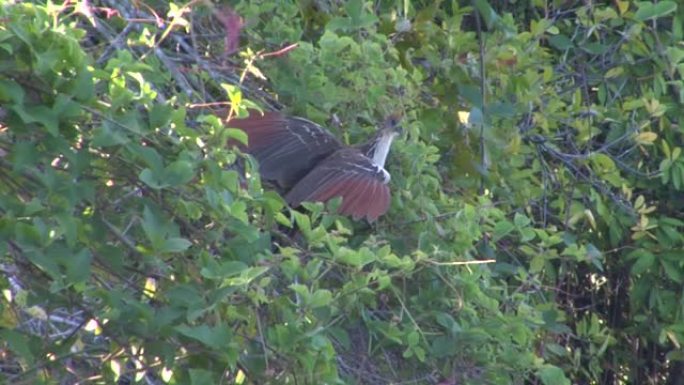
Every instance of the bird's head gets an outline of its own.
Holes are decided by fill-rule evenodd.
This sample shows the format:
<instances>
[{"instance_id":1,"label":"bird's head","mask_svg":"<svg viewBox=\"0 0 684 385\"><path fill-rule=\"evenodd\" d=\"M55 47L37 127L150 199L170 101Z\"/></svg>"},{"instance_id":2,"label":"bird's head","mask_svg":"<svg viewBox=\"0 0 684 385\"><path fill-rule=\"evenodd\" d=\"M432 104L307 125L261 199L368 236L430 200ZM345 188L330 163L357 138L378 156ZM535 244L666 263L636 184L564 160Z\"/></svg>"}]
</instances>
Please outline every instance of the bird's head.
<instances>
[{"instance_id":1,"label":"bird's head","mask_svg":"<svg viewBox=\"0 0 684 385\"><path fill-rule=\"evenodd\" d=\"M378 126L378 130L374 136L366 143L360 146L361 151L367 156L372 159L374 164L380 167L384 167L385 162L389 149L394 138L401 134L403 131L399 123L401 119L401 114L396 113L390 115Z\"/></svg>"},{"instance_id":2,"label":"bird's head","mask_svg":"<svg viewBox=\"0 0 684 385\"><path fill-rule=\"evenodd\" d=\"M395 112L386 117L380 126L379 131L381 135L390 135L394 137L401 135L403 132L403 127L400 125L403 115L401 112Z\"/></svg>"}]
</instances>

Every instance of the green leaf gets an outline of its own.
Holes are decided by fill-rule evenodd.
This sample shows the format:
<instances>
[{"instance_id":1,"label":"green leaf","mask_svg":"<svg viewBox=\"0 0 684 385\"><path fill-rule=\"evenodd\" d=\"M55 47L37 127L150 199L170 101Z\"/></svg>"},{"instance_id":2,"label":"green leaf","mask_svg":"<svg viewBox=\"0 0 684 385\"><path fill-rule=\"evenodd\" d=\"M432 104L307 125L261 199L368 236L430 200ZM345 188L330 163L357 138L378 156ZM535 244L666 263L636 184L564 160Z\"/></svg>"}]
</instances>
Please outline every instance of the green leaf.
<instances>
[{"instance_id":1,"label":"green leaf","mask_svg":"<svg viewBox=\"0 0 684 385\"><path fill-rule=\"evenodd\" d=\"M165 240L162 247L159 251L162 252L182 252L188 249L192 244L191 242L186 239L178 237L173 237Z\"/></svg>"},{"instance_id":2,"label":"green leaf","mask_svg":"<svg viewBox=\"0 0 684 385\"><path fill-rule=\"evenodd\" d=\"M248 136L243 130L234 128L227 128L226 130L226 134L227 138L236 140L243 145L248 145Z\"/></svg>"},{"instance_id":3,"label":"green leaf","mask_svg":"<svg viewBox=\"0 0 684 385\"><path fill-rule=\"evenodd\" d=\"M511 232L515 229L515 225L507 220L503 220L496 223L493 230L493 238L495 242L499 240Z\"/></svg>"},{"instance_id":4,"label":"green leaf","mask_svg":"<svg viewBox=\"0 0 684 385\"><path fill-rule=\"evenodd\" d=\"M45 239L43 231L41 231L41 226L37 225L33 225L23 222L19 222L14 225L14 233L16 241L17 242L25 247L33 248L34 247L38 248L44 246L45 246ZM36 223L36 220L33 221Z\"/></svg>"},{"instance_id":5,"label":"green leaf","mask_svg":"<svg viewBox=\"0 0 684 385\"><path fill-rule=\"evenodd\" d=\"M518 212L516 212L514 216L514 222L515 226L519 229L529 226L531 222L531 220L526 216Z\"/></svg>"},{"instance_id":6,"label":"green leaf","mask_svg":"<svg viewBox=\"0 0 684 385\"><path fill-rule=\"evenodd\" d=\"M264 266L257 266L255 267L250 267L241 272L239 276L231 278L227 278L223 280L222 286L227 287L233 287L249 285L251 282L271 269L270 267Z\"/></svg>"},{"instance_id":7,"label":"green leaf","mask_svg":"<svg viewBox=\"0 0 684 385\"><path fill-rule=\"evenodd\" d=\"M173 162L165 168L163 176L163 182L167 185L171 187L182 185L187 183L194 178L194 171L192 166L189 162L182 160L178 160Z\"/></svg>"},{"instance_id":8,"label":"green leaf","mask_svg":"<svg viewBox=\"0 0 684 385\"><path fill-rule=\"evenodd\" d=\"M2 78L0 81L0 100L5 101L12 101L19 105L23 105L24 101L25 93L23 88L19 84L14 81L10 79Z\"/></svg>"},{"instance_id":9,"label":"green leaf","mask_svg":"<svg viewBox=\"0 0 684 385\"><path fill-rule=\"evenodd\" d=\"M167 233L164 221L160 216L147 206L143 210L143 220L141 224L146 235L155 250L160 248L164 243L164 239Z\"/></svg>"},{"instance_id":10,"label":"green leaf","mask_svg":"<svg viewBox=\"0 0 684 385\"><path fill-rule=\"evenodd\" d=\"M566 36L562 34L557 34L559 35L554 35L548 38L549 44L555 48L559 50L564 51L570 49L574 47L574 43Z\"/></svg>"},{"instance_id":11,"label":"green leaf","mask_svg":"<svg viewBox=\"0 0 684 385\"><path fill-rule=\"evenodd\" d=\"M7 329L2 329L4 330L0 330L0 334L1 340L5 341L9 348L25 360L26 360L28 364L33 364L34 360L34 356L30 349L28 339L25 335L15 331Z\"/></svg>"},{"instance_id":12,"label":"green leaf","mask_svg":"<svg viewBox=\"0 0 684 385\"><path fill-rule=\"evenodd\" d=\"M641 249L629 254L631 258L633 255L638 257L631 269L631 274L636 275L640 274L651 268L655 262L655 255L649 251Z\"/></svg>"},{"instance_id":13,"label":"green leaf","mask_svg":"<svg viewBox=\"0 0 684 385\"><path fill-rule=\"evenodd\" d=\"M238 261L227 261L217 265L211 265L204 267L200 270L200 274L204 277L210 279L225 278L239 275L239 274L248 269L248 265L242 262Z\"/></svg>"},{"instance_id":14,"label":"green leaf","mask_svg":"<svg viewBox=\"0 0 684 385\"><path fill-rule=\"evenodd\" d=\"M97 147L108 147L118 145L122 145L127 143L131 140L124 131L115 124L107 120L102 122L101 126L95 128L93 134L92 146Z\"/></svg>"},{"instance_id":15,"label":"green leaf","mask_svg":"<svg viewBox=\"0 0 684 385\"><path fill-rule=\"evenodd\" d=\"M174 110L172 106L168 104L162 104L156 103L150 108L149 113L149 125L152 130L166 127L170 120L171 120L172 114Z\"/></svg>"},{"instance_id":16,"label":"green leaf","mask_svg":"<svg viewBox=\"0 0 684 385\"><path fill-rule=\"evenodd\" d=\"M310 298L308 303L311 308L316 308L325 306L329 306L333 298L332 292L326 289L319 289L314 291Z\"/></svg>"},{"instance_id":17,"label":"green leaf","mask_svg":"<svg viewBox=\"0 0 684 385\"><path fill-rule=\"evenodd\" d=\"M541 369L537 371L537 375L541 381L545 385L569 385L572 383L567 378L561 368L552 365L546 364Z\"/></svg>"},{"instance_id":18,"label":"green leaf","mask_svg":"<svg viewBox=\"0 0 684 385\"><path fill-rule=\"evenodd\" d=\"M660 262L666 275L673 281L679 284L684 283L684 274L681 267L677 264L665 259L660 259Z\"/></svg>"},{"instance_id":19,"label":"green leaf","mask_svg":"<svg viewBox=\"0 0 684 385\"><path fill-rule=\"evenodd\" d=\"M488 29L493 28L494 24L498 22L499 17L488 1L484 0L475 0L474 3L475 7L478 11L484 20L486 24Z\"/></svg>"},{"instance_id":20,"label":"green leaf","mask_svg":"<svg viewBox=\"0 0 684 385\"><path fill-rule=\"evenodd\" d=\"M351 347L350 337L347 331L340 327L332 326L328 328L328 331L332 337L340 343L343 348L348 349Z\"/></svg>"},{"instance_id":21,"label":"green leaf","mask_svg":"<svg viewBox=\"0 0 684 385\"><path fill-rule=\"evenodd\" d=\"M194 178L194 171L191 164L188 161L178 160L173 162L160 172L156 172L150 168L146 168L141 171L139 175L140 180L153 189L161 189L169 187L174 187L185 184Z\"/></svg>"},{"instance_id":22,"label":"green leaf","mask_svg":"<svg viewBox=\"0 0 684 385\"><path fill-rule=\"evenodd\" d=\"M604 173L609 173L615 171L616 167L614 162L608 155L600 153L594 153L590 158L592 162L595 166L597 172Z\"/></svg>"},{"instance_id":23,"label":"green leaf","mask_svg":"<svg viewBox=\"0 0 684 385\"><path fill-rule=\"evenodd\" d=\"M145 167L140 173L138 177L144 183L150 187L154 189L161 189L165 187L165 186L151 169Z\"/></svg>"},{"instance_id":24,"label":"green leaf","mask_svg":"<svg viewBox=\"0 0 684 385\"><path fill-rule=\"evenodd\" d=\"M348 17L336 17L330 20L326 25L326 30L333 31L339 30L346 31L358 29L369 28L378 21L378 17L374 14L370 13L365 10L365 0L350 0L345 3L344 7Z\"/></svg>"},{"instance_id":25,"label":"green leaf","mask_svg":"<svg viewBox=\"0 0 684 385\"><path fill-rule=\"evenodd\" d=\"M181 325L176 327L175 330L181 334L196 340L209 347L217 350L221 350L228 346L232 339L232 334L229 327L224 325L219 324L219 325L212 327L206 325L192 326Z\"/></svg>"},{"instance_id":26,"label":"green leaf","mask_svg":"<svg viewBox=\"0 0 684 385\"><path fill-rule=\"evenodd\" d=\"M657 133L651 132L642 132L635 136L635 141L640 144L645 145L651 145L658 137Z\"/></svg>"},{"instance_id":27,"label":"green leaf","mask_svg":"<svg viewBox=\"0 0 684 385\"><path fill-rule=\"evenodd\" d=\"M416 346L412 348L412 349L415 355L418 359L419 361L424 362L425 362L426 357L426 353L424 349L423 348L419 346Z\"/></svg>"},{"instance_id":28,"label":"green leaf","mask_svg":"<svg viewBox=\"0 0 684 385\"><path fill-rule=\"evenodd\" d=\"M650 2L641 2L637 3L638 9L634 15L635 19L641 21L645 21L649 19L658 18L665 16L676 11L677 7L677 3L673 1L660 1L656 3Z\"/></svg>"},{"instance_id":29,"label":"green leaf","mask_svg":"<svg viewBox=\"0 0 684 385\"><path fill-rule=\"evenodd\" d=\"M352 29L353 25L351 18L339 17L335 17L330 20L326 25L326 29L330 31L343 31L347 30Z\"/></svg>"},{"instance_id":30,"label":"green leaf","mask_svg":"<svg viewBox=\"0 0 684 385\"><path fill-rule=\"evenodd\" d=\"M363 0L348 0L345 5L345 9L349 17L353 19L357 19L360 18L363 12L363 8L364 2Z\"/></svg>"},{"instance_id":31,"label":"green leaf","mask_svg":"<svg viewBox=\"0 0 684 385\"><path fill-rule=\"evenodd\" d=\"M211 371L203 369L189 369L188 371L190 379L190 385L197 385L214 384L215 382Z\"/></svg>"},{"instance_id":32,"label":"green leaf","mask_svg":"<svg viewBox=\"0 0 684 385\"><path fill-rule=\"evenodd\" d=\"M420 336L418 332L414 330L409 333L407 337L407 342L408 346L415 346L419 343L420 337Z\"/></svg>"},{"instance_id":33,"label":"green leaf","mask_svg":"<svg viewBox=\"0 0 684 385\"><path fill-rule=\"evenodd\" d=\"M222 82L221 87L226 93L229 98L232 107L236 110L241 110L241 104L243 99L242 92L239 87L231 84L223 83Z\"/></svg>"},{"instance_id":34,"label":"green leaf","mask_svg":"<svg viewBox=\"0 0 684 385\"><path fill-rule=\"evenodd\" d=\"M73 283L78 283L85 282L90 278L91 270L91 264L93 256L88 249L82 249L81 251L66 259L66 278Z\"/></svg>"},{"instance_id":35,"label":"green leaf","mask_svg":"<svg viewBox=\"0 0 684 385\"><path fill-rule=\"evenodd\" d=\"M369 249L364 247L359 250L354 250L347 247L341 247L336 254L336 258L339 262L347 264L355 267L360 268L372 262L376 261L377 257Z\"/></svg>"},{"instance_id":36,"label":"green leaf","mask_svg":"<svg viewBox=\"0 0 684 385\"><path fill-rule=\"evenodd\" d=\"M308 296L309 294L309 290L307 286L300 284L292 284L288 287L292 290L297 294L301 296Z\"/></svg>"},{"instance_id":37,"label":"green leaf","mask_svg":"<svg viewBox=\"0 0 684 385\"><path fill-rule=\"evenodd\" d=\"M44 105L32 106L15 105L12 109L20 116L23 122L27 124L34 123L39 123L43 125L52 136L57 136L59 132L59 120L53 110Z\"/></svg>"},{"instance_id":38,"label":"green leaf","mask_svg":"<svg viewBox=\"0 0 684 385\"><path fill-rule=\"evenodd\" d=\"M530 261L529 269L531 273L537 273L541 272L546 264L546 258L542 255L534 255Z\"/></svg>"},{"instance_id":39,"label":"green leaf","mask_svg":"<svg viewBox=\"0 0 684 385\"><path fill-rule=\"evenodd\" d=\"M430 350L437 358L441 358L456 355L459 351L458 345L458 341L456 338L449 336L440 336L432 340L432 345L430 346Z\"/></svg>"},{"instance_id":40,"label":"green leaf","mask_svg":"<svg viewBox=\"0 0 684 385\"><path fill-rule=\"evenodd\" d=\"M311 234L311 224L309 216L294 210L292 210L292 214L294 215L295 221L298 227L305 237L309 238Z\"/></svg>"},{"instance_id":41,"label":"green leaf","mask_svg":"<svg viewBox=\"0 0 684 385\"><path fill-rule=\"evenodd\" d=\"M80 116L82 112L82 108L78 103L74 101L71 95L66 95L61 93L57 95L54 103L51 108L51 110L57 121L63 121Z\"/></svg>"},{"instance_id":42,"label":"green leaf","mask_svg":"<svg viewBox=\"0 0 684 385\"><path fill-rule=\"evenodd\" d=\"M148 167L156 172L162 171L164 164L164 160L162 156L155 148L148 146L143 146L134 144L127 146L127 149L131 150L136 156L143 160Z\"/></svg>"},{"instance_id":43,"label":"green leaf","mask_svg":"<svg viewBox=\"0 0 684 385\"><path fill-rule=\"evenodd\" d=\"M581 49L593 55L599 55L603 54L607 49L608 51L609 46L602 44L594 42L594 43L585 44L580 46Z\"/></svg>"},{"instance_id":44,"label":"green leaf","mask_svg":"<svg viewBox=\"0 0 684 385\"><path fill-rule=\"evenodd\" d=\"M437 323L444 327L448 331L453 335L459 332L461 329L460 325L456 321L450 314L441 312L436 315L436 319Z\"/></svg>"},{"instance_id":45,"label":"green leaf","mask_svg":"<svg viewBox=\"0 0 684 385\"><path fill-rule=\"evenodd\" d=\"M537 236L537 233L533 228L527 227L520 230L521 237L521 241L524 242L528 242L532 240Z\"/></svg>"},{"instance_id":46,"label":"green leaf","mask_svg":"<svg viewBox=\"0 0 684 385\"><path fill-rule=\"evenodd\" d=\"M604 76L609 79L614 78L620 76L624 74L624 67L622 66L617 66L610 69L606 72Z\"/></svg>"},{"instance_id":47,"label":"green leaf","mask_svg":"<svg viewBox=\"0 0 684 385\"><path fill-rule=\"evenodd\" d=\"M12 163L15 170L20 170L24 167L30 167L35 165L39 160L40 156L36 148L35 143L24 141L19 141L13 145L12 150L10 154Z\"/></svg>"},{"instance_id":48,"label":"green leaf","mask_svg":"<svg viewBox=\"0 0 684 385\"><path fill-rule=\"evenodd\" d=\"M83 67L78 73L76 77L70 84L68 92L73 95L76 100L80 102L87 102L91 99L95 97L95 90L92 73Z\"/></svg>"}]
</instances>

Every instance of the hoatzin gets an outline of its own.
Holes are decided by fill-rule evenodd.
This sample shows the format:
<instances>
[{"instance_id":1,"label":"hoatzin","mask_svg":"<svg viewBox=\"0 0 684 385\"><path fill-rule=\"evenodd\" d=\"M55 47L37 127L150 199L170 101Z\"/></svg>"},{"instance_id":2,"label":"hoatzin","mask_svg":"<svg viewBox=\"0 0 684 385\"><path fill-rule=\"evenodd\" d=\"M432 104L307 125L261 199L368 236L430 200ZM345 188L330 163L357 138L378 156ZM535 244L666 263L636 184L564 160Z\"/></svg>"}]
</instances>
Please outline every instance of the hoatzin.
<instances>
[{"instance_id":1,"label":"hoatzin","mask_svg":"<svg viewBox=\"0 0 684 385\"><path fill-rule=\"evenodd\" d=\"M364 218L371 222L386 212L390 206L389 174L384 166L392 141L400 132L398 115L393 115L385 120L371 139L362 144L354 146L345 145L324 128L303 118L286 116L279 112L260 112L252 110L247 118L229 120L228 126L242 129L248 135L248 144L245 150L258 161L261 177L274 183L285 192L285 198L290 207L296 207L305 201L317 201L324 202L336 197L343 198L338 213L351 216L356 220Z\"/></svg>"}]
</instances>

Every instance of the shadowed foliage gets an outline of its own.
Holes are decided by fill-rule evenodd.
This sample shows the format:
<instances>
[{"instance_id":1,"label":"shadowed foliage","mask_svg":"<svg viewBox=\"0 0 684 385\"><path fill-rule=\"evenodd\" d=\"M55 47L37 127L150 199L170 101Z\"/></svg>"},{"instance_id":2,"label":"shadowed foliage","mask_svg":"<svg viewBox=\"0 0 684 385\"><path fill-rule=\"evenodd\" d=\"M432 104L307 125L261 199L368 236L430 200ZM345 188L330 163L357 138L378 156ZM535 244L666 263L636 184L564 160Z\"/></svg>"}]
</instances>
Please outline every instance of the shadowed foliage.
<instances>
[{"instance_id":1,"label":"shadowed foliage","mask_svg":"<svg viewBox=\"0 0 684 385\"><path fill-rule=\"evenodd\" d=\"M105 0L63 2L0 2L0 378L7 384L393 384L682 384L684 327L684 171L682 115L684 111L684 8L676 1L569 2L565 1L286 1L174 2ZM335 214L359 202L306 203L292 210L283 196L261 182L257 160L244 152L252 136L224 121L246 117L256 107L305 118L329 130L345 145L363 142L391 114L401 112L405 134L396 140L385 166L391 174L389 211L371 224Z\"/></svg>"}]
</instances>

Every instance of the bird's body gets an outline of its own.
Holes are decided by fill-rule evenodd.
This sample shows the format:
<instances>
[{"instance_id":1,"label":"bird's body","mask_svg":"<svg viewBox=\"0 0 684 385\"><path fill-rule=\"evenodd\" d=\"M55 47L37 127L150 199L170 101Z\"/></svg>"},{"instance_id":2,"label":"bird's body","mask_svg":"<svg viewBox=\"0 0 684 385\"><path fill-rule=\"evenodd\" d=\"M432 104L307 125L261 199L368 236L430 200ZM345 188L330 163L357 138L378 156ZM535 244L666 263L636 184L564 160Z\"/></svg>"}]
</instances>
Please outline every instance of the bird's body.
<instances>
[{"instance_id":1,"label":"bird's body","mask_svg":"<svg viewBox=\"0 0 684 385\"><path fill-rule=\"evenodd\" d=\"M388 184L390 177L384 166L393 139L398 135L396 118L389 119L370 141L360 146L345 146L326 129L308 120L296 117L288 117L278 112L267 112L263 113L252 111L248 118L231 120L227 125L244 130L249 138L246 151L258 161L262 178L276 183L282 190L286 191L285 198L289 205L296 207L305 201L319 201L323 202L336 197L342 197L342 203L339 209L340 214L350 215L355 219L365 218L370 221L374 221L388 210L390 202L390 193Z\"/></svg>"}]
</instances>

